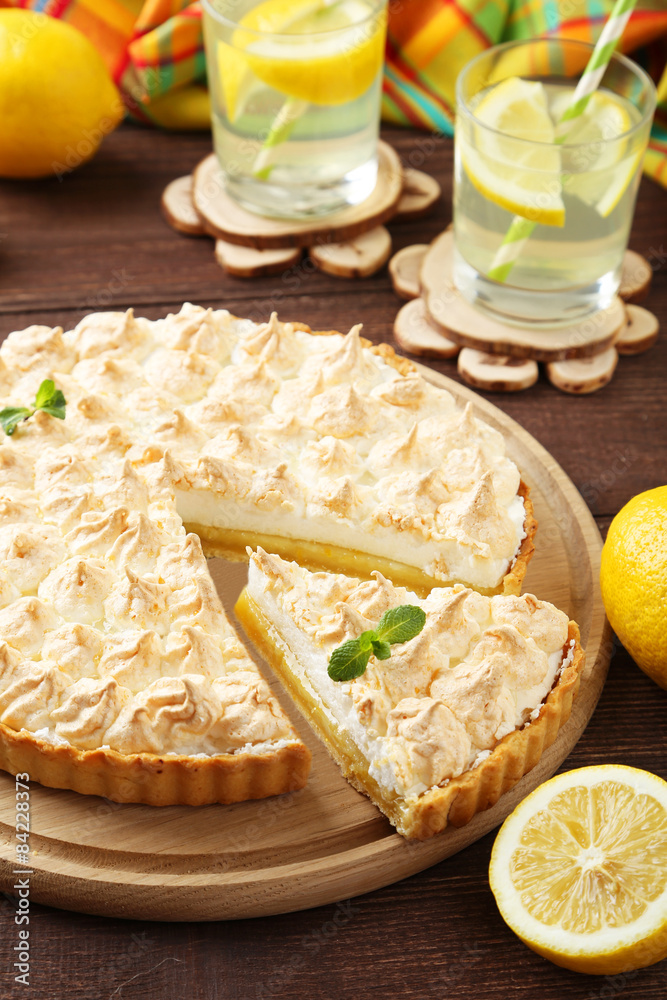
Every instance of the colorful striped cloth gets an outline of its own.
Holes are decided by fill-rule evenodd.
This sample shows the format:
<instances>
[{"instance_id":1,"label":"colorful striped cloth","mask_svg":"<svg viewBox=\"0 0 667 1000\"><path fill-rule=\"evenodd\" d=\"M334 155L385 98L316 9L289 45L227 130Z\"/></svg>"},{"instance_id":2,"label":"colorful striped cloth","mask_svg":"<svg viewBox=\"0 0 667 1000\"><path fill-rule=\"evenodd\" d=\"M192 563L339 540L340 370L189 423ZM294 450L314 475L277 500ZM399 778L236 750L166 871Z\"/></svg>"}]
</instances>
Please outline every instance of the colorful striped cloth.
<instances>
[{"instance_id":1,"label":"colorful striped cloth","mask_svg":"<svg viewBox=\"0 0 667 1000\"><path fill-rule=\"evenodd\" d=\"M389 19L382 116L389 122L426 128L444 135L452 135L455 82L460 68L481 50L502 41L554 35L594 42L613 5L611 0L398 0L389 0ZM189 0L0 0L0 7L30 8L68 21L91 39L104 57L135 118L167 127L207 127L208 115L200 3ZM659 104L645 165L646 171L667 187L667 0L640 0L624 33L621 47L646 68L658 85Z\"/></svg>"}]
</instances>

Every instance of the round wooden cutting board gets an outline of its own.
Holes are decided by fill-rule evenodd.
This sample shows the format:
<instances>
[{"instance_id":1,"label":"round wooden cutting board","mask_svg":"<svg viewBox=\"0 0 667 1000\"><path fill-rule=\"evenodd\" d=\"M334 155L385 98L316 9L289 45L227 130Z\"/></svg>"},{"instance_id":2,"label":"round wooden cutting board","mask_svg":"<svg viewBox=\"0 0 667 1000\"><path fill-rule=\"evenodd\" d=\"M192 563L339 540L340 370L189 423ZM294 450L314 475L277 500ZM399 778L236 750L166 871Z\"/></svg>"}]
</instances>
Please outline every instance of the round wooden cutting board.
<instances>
[{"instance_id":1,"label":"round wooden cutting board","mask_svg":"<svg viewBox=\"0 0 667 1000\"><path fill-rule=\"evenodd\" d=\"M504 433L509 451L531 489L539 525L535 553L523 589L554 603L579 623L588 660L571 718L538 765L492 808L461 829L449 828L427 842L405 842L367 799L352 788L284 695L280 699L313 752L312 774L305 790L276 798L230 806L152 808L140 805L125 805L32 784L30 790L31 900L53 906L95 914L138 919L192 921L260 916L317 906L354 896L400 880L454 854L497 826L528 792L553 774L578 740L594 710L606 676L612 646L597 582L602 538L579 492L551 456L515 422L475 393L424 367L420 370L432 383L447 388L461 402L473 401L477 414ZM0 883L11 892L15 841L15 784L12 776L0 773ZM229 614L245 581L246 566L212 559L210 568Z\"/></svg>"}]
</instances>

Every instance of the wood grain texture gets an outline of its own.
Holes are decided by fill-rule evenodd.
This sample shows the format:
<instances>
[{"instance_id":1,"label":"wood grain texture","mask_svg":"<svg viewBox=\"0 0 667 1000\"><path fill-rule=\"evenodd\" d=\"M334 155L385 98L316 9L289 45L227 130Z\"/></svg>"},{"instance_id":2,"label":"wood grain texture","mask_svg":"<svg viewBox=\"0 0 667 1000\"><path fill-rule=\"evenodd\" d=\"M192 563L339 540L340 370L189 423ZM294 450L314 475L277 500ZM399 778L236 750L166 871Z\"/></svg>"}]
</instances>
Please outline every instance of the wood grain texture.
<instances>
[{"instance_id":1,"label":"wood grain texture","mask_svg":"<svg viewBox=\"0 0 667 1000\"><path fill-rule=\"evenodd\" d=\"M103 915L166 920L211 920L267 915L335 902L401 879L465 848L500 823L522 797L553 773L577 742L596 706L606 675L610 653L610 638L597 581L601 544L597 527L573 485L544 449L501 411L469 390L425 368L421 372L434 383L450 390L461 405L471 400L477 414L504 434L509 454L528 483L539 526L534 554L523 589L557 605L579 624L587 661L570 718L534 769L492 807L461 828L450 827L427 842L408 842L401 838L365 797L354 791L317 740L309 740L314 760L307 788L276 800L206 808L125 806L81 836L93 806L88 797L33 785L31 844L39 853L33 860L32 893L37 901ZM13 777L0 773L0 888L7 889L12 884L12 840L15 805ZM214 578L226 609L230 614L245 579L245 566L214 559ZM281 700L304 739L310 735L287 698ZM270 669L260 660L260 669L269 677Z\"/></svg>"},{"instance_id":2,"label":"wood grain texture","mask_svg":"<svg viewBox=\"0 0 667 1000\"><path fill-rule=\"evenodd\" d=\"M577 975L555 967L530 951L503 925L488 887L487 872L493 832L458 854L406 880L350 901L286 915L220 923L158 923L94 917L33 904L30 912L34 957L29 989L13 982L16 897L0 895L0 970L3 999L158 1000L255 1000L261 996L293 1000L516 1000L663 1000L667 992L666 962L614 982ZM159 213L160 194L170 179L189 172L210 151L210 136L163 133L126 126L107 138L93 162L58 181L0 182L0 336L33 323L60 323L70 328L91 309L134 307L154 319L188 300L266 319L273 307L286 319L300 319L322 329L364 321L364 336L391 342L391 328L399 303L385 271L357 284L306 271L249 283L221 273L206 240L187 240L172 232ZM664 483L667 440L664 385L667 368L667 336L645 355L623 359L611 384L600 394L579 398L563 397L542 377L535 386L516 396L488 395L541 441L576 483L603 533L620 507L634 494ZM616 641L608 679L590 724L561 769L612 761L647 768L667 778L667 695L642 674ZM395 249L432 240L451 219L452 143L421 133L387 128L383 135L400 151L404 165L427 170L442 184L444 196L432 218L391 226ZM643 179L629 245L650 260L655 276L646 306L667 324L667 191ZM103 825L115 807L102 801L90 817ZM455 361L433 363L433 367L457 379Z\"/></svg>"}]
</instances>

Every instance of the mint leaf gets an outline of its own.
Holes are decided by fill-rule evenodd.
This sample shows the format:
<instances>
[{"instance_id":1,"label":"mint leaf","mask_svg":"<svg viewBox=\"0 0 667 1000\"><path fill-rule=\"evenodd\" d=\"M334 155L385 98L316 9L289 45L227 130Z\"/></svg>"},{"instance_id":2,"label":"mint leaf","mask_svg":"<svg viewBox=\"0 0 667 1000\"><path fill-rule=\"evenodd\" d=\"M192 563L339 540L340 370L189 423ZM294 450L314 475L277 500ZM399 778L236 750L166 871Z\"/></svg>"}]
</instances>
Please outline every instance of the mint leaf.
<instances>
[{"instance_id":1,"label":"mint leaf","mask_svg":"<svg viewBox=\"0 0 667 1000\"><path fill-rule=\"evenodd\" d=\"M64 395L60 389L56 389L54 382L49 379L45 379L41 384L37 392L35 402L35 408L43 411L59 419L64 419L66 402Z\"/></svg>"},{"instance_id":2,"label":"mint leaf","mask_svg":"<svg viewBox=\"0 0 667 1000\"><path fill-rule=\"evenodd\" d=\"M374 639L372 642L372 649L374 654L378 660L383 660L388 659L391 655L391 648L389 643L382 640Z\"/></svg>"},{"instance_id":3,"label":"mint leaf","mask_svg":"<svg viewBox=\"0 0 667 1000\"><path fill-rule=\"evenodd\" d=\"M345 681L354 679L364 673L371 654L371 647L363 649L358 639L351 639L335 649L331 655L328 667L328 674L331 679L337 681Z\"/></svg>"},{"instance_id":4,"label":"mint leaf","mask_svg":"<svg viewBox=\"0 0 667 1000\"><path fill-rule=\"evenodd\" d=\"M35 408L40 409L51 403L55 390L55 383L50 379L44 379L37 390L35 401Z\"/></svg>"},{"instance_id":5,"label":"mint leaf","mask_svg":"<svg viewBox=\"0 0 667 1000\"><path fill-rule=\"evenodd\" d=\"M377 638L393 644L408 641L420 633L424 626L426 619L425 612L420 607L411 605L404 605L389 610L384 613L375 631Z\"/></svg>"},{"instance_id":6,"label":"mint leaf","mask_svg":"<svg viewBox=\"0 0 667 1000\"><path fill-rule=\"evenodd\" d=\"M361 649L371 651L375 637L375 632L372 630L366 630L356 640L359 644Z\"/></svg>"},{"instance_id":7,"label":"mint leaf","mask_svg":"<svg viewBox=\"0 0 667 1000\"><path fill-rule=\"evenodd\" d=\"M6 435L10 436L13 435L16 428L19 423L31 416L33 411L24 407L5 407L0 412L0 423Z\"/></svg>"}]
</instances>

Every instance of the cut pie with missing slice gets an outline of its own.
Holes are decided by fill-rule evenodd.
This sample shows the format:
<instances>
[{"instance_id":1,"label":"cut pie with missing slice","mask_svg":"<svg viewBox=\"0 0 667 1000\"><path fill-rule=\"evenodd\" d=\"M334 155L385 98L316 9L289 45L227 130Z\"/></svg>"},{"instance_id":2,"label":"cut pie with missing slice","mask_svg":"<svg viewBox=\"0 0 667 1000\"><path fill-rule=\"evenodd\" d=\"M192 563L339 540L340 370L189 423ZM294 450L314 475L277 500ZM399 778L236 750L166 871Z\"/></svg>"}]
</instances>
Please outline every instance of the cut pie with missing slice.
<instances>
[{"instance_id":1,"label":"cut pie with missing slice","mask_svg":"<svg viewBox=\"0 0 667 1000\"><path fill-rule=\"evenodd\" d=\"M374 572L371 582L324 572L315 573L260 550L250 555L249 581L235 609L242 624L353 785L370 797L405 837L424 839L441 831L449 823L461 825L492 804L534 766L568 718L584 662L577 625L555 607L530 595L487 597L461 585L434 589L423 599ZM422 608L426 616L422 631L409 641L392 646L389 658L371 656L364 673L347 681L332 680L327 670L333 650L375 628L386 610L406 605Z\"/></svg>"},{"instance_id":2,"label":"cut pie with missing slice","mask_svg":"<svg viewBox=\"0 0 667 1000\"><path fill-rule=\"evenodd\" d=\"M87 315L71 332L39 325L9 335L0 348L0 400L20 415L12 436L0 438L0 767L57 787L149 804L228 802L291 790L305 783L310 756L232 631L214 591L194 529L206 553L245 556L245 544L263 545L309 564L365 575L377 568L426 592L433 583L459 580L488 592L518 592L532 550L535 525L528 493L498 431L458 407L450 394L429 384L385 345L371 349L356 327L348 334L314 335L300 324L244 321L226 312L185 304L179 313L152 322L128 312ZM64 420L42 410L24 420L43 380L52 380L67 400Z\"/></svg>"}]
</instances>

